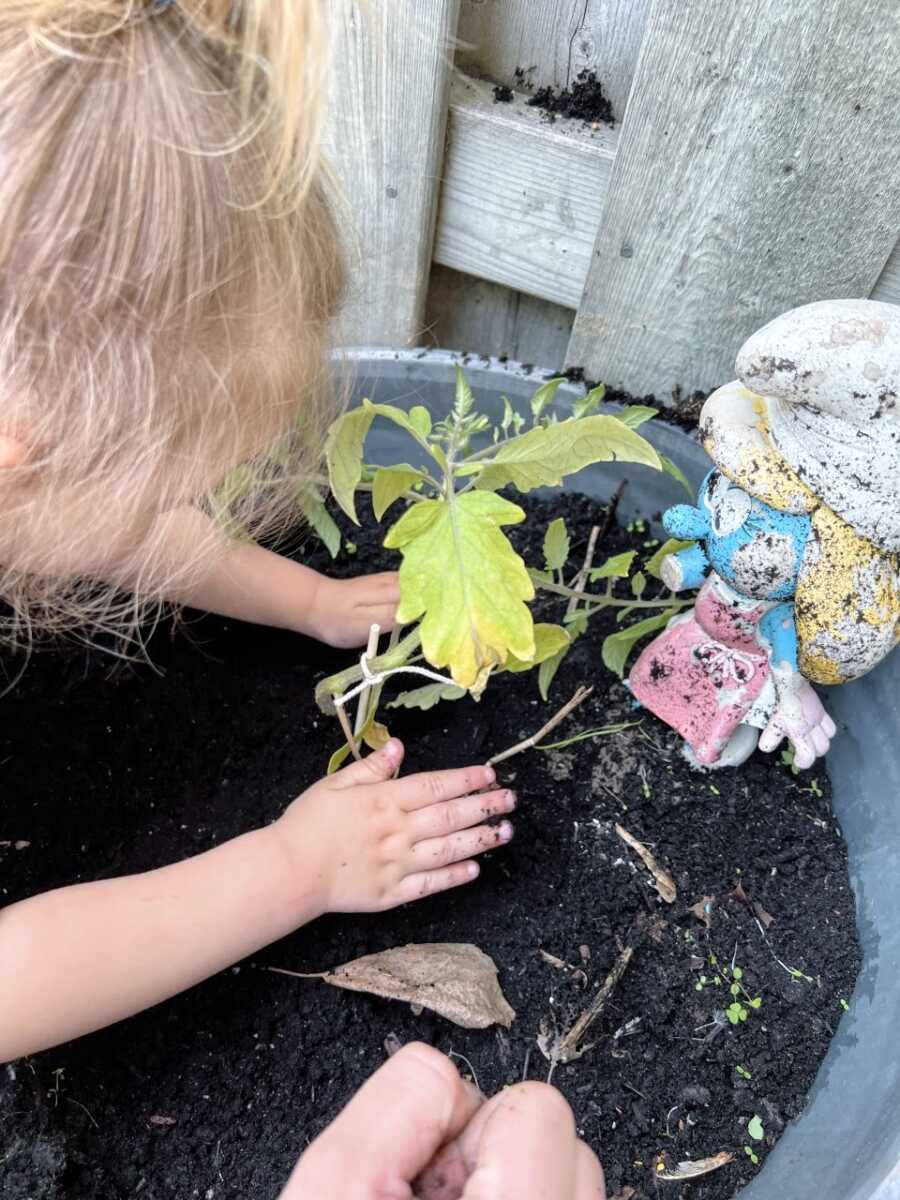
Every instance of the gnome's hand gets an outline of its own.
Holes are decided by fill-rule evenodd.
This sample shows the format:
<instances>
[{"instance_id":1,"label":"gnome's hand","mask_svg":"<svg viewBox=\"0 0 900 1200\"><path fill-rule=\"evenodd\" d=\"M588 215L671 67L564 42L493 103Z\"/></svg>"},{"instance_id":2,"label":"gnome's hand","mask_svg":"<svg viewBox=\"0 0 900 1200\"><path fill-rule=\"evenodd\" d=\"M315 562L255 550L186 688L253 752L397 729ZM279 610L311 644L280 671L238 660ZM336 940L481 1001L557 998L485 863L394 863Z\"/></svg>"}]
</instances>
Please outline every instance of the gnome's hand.
<instances>
[{"instance_id":1,"label":"gnome's hand","mask_svg":"<svg viewBox=\"0 0 900 1200\"><path fill-rule=\"evenodd\" d=\"M835 724L825 710L817 693L806 679L799 673L782 664L778 667L773 666L778 704L768 724L760 737L759 748L765 752L774 751L786 737L794 748L794 763L799 769L811 768L817 757L825 755L836 732Z\"/></svg>"}]
</instances>

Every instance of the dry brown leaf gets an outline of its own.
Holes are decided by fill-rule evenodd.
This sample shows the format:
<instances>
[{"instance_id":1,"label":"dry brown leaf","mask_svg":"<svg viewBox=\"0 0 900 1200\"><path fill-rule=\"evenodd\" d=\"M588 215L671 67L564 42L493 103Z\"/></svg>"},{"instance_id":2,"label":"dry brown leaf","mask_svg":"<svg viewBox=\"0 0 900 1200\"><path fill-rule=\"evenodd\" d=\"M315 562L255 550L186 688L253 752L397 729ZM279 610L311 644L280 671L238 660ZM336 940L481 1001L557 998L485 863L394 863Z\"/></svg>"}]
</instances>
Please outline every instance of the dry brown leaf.
<instances>
[{"instance_id":1,"label":"dry brown leaf","mask_svg":"<svg viewBox=\"0 0 900 1200\"><path fill-rule=\"evenodd\" d=\"M318 977L336 987L403 1001L429 1009L464 1028L482 1029L498 1023L509 1028L516 1014L504 997L497 979L497 970L493 960L474 945L458 943L408 944L356 959Z\"/></svg>"},{"instance_id":2,"label":"dry brown leaf","mask_svg":"<svg viewBox=\"0 0 900 1200\"><path fill-rule=\"evenodd\" d=\"M711 895L703 895L697 903L690 907L689 911L709 929L711 925L711 917L713 905L715 901L715 897Z\"/></svg>"},{"instance_id":3,"label":"dry brown leaf","mask_svg":"<svg viewBox=\"0 0 900 1200\"><path fill-rule=\"evenodd\" d=\"M653 876L657 892L666 903L673 903L677 897L677 888L670 874L660 866L648 848L620 825L616 823L615 830L619 837L632 849L637 853Z\"/></svg>"},{"instance_id":4,"label":"dry brown leaf","mask_svg":"<svg viewBox=\"0 0 900 1200\"><path fill-rule=\"evenodd\" d=\"M168 1127L176 1124L175 1118L163 1115L151 1115L148 1120L150 1125L158 1127Z\"/></svg>"},{"instance_id":5,"label":"dry brown leaf","mask_svg":"<svg viewBox=\"0 0 900 1200\"><path fill-rule=\"evenodd\" d=\"M752 902L752 911L760 923L767 929L775 922L775 918L768 912L765 909L759 901Z\"/></svg>"},{"instance_id":6,"label":"dry brown leaf","mask_svg":"<svg viewBox=\"0 0 900 1200\"><path fill-rule=\"evenodd\" d=\"M637 1194L636 1190L632 1187L626 1186L609 1199L612 1200L629 1200Z\"/></svg>"},{"instance_id":7,"label":"dry brown leaf","mask_svg":"<svg viewBox=\"0 0 900 1200\"><path fill-rule=\"evenodd\" d=\"M723 1151L716 1155L702 1160L680 1162L675 1166L658 1172L655 1177L660 1180L665 1181L679 1182L699 1177L717 1170L733 1161L735 1156L732 1152Z\"/></svg>"},{"instance_id":8,"label":"dry brown leaf","mask_svg":"<svg viewBox=\"0 0 900 1200\"><path fill-rule=\"evenodd\" d=\"M567 964L561 959L542 949L539 952L543 960L548 964L557 969L567 969Z\"/></svg>"}]
</instances>

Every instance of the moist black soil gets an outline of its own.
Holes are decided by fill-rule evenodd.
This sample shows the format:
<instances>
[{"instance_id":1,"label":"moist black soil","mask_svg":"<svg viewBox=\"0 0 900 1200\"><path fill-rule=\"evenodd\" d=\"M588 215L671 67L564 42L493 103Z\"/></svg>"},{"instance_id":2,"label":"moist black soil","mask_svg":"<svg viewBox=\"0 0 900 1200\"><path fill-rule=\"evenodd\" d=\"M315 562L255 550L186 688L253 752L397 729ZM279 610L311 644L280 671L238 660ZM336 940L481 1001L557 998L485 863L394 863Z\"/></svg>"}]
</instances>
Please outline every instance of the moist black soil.
<instances>
[{"instance_id":1,"label":"moist black soil","mask_svg":"<svg viewBox=\"0 0 900 1200\"><path fill-rule=\"evenodd\" d=\"M540 108L551 122L560 116L578 120L591 124L595 123L614 124L614 113L610 102L604 93L595 72L583 70L569 88L559 89L548 86L539 87L527 102L529 106Z\"/></svg>"},{"instance_id":2,"label":"moist black soil","mask_svg":"<svg viewBox=\"0 0 900 1200\"><path fill-rule=\"evenodd\" d=\"M634 959L588 1039L593 1049L553 1075L574 1108L582 1135L603 1155L611 1198L656 1197L660 1164L733 1152L732 1163L690 1185L667 1184L667 1196L726 1200L762 1167L786 1123L797 1117L855 982L859 956L844 845L830 807L828 778L822 768L795 776L778 757L757 755L738 771L701 774L688 769L673 733L651 716L633 711L628 692L600 663L600 643L613 621L599 618L565 661L550 695L553 710L585 682L596 690L559 736L619 721L641 721L623 733L512 759L500 774L519 791L515 841L486 858L476 884L384 915L327 917L179 997L107 1030L0 1070L0 1193L7 1200L101 1200L239 1197L274 1200L298 1155L386 1056L386 1043L421 1038L454 1055L486 1092L549 1074L536 1037L565 1029L582 1012L625 945L635 945ZM321 773L339 738L336 725L315 710L313 684L352 658L290 635L208 617L155 635L150 649L157 668L111 666L80 651L38 655L15 691L0 702L3 784L0 877L6 903L54 886L152 868L195 853L270 820ZM466 1031L410 1006L269 973L267 965L314 972L390 946L429 941L473 942L493 957L516 1019L510 1030ZM482 760L534 731L548 715L531 677L506 675L492 682L487 700L445 705L425 714L392 711L390 724L408 745L407 771ZM584 498L567 496L548 508L525 501L533 519L515 533L536 564L548 515L566 515L577 560L602 510ZM316 550L306 560L344 575L374 569L389 561L372 530L352 531L358 550L332 565ZM616 821L649 846L678 885L675 903L663 903L648 872L615 834ZM732 1001L721 964L740 967L747 997L763 1001L735 1026L722 1015ZM645 547L646 533L611 528L603 552ZM556 601L540 601L543 619L560 616ZM754 1116L763 1122L762 1141L748 1134Z\"/></svg>"}]
</instances>

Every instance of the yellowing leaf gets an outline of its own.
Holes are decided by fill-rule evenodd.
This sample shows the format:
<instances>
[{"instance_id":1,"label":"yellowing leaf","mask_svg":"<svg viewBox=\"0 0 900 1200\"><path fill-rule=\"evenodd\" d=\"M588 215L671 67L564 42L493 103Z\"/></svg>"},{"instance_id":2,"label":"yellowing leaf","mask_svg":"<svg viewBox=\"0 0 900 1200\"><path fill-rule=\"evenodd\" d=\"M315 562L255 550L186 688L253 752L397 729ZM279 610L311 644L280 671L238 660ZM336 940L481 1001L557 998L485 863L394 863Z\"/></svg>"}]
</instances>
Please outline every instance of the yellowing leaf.
<instances>
[{"instance_id":1,"label":"yellowing leaf","mask_svg":"<svg viewBox=\"0 0 900 1200\"><path fill-rule=\"evenodd\" d=\"M560 570L568 560L570 548L570 541L565 522L562 518L557 518L551 522L546 531L543 546L544 559L548 571Z\"/></svg>"},{"instance_id":2,"label":"yellowing leaf","mask_svg":"<svg viewBox=\"0 0 900 1200\"><path fill-rule=\"evenodd\" d=\"M400 549L404 556L399 575L401 598L396 620L403 625L421 619L422 648L428 662L436 668L449 667L454 681L478 695L492 669L505 663L510 654L523 661L531 660L535 650L532 616L525 603L535 594L524 564L501 530L501 526L522 522L525 514L519 507L493 493L474 491L440 500L424 500L412 506L390 530L384 544L388 548Z\"/></svg>"},{"instance_id":3,"label":"yellowing leaf","mask_svg":"<svg viewBox=\"0 0 900 1200\"><path fill-rule=\"evenodd\" d=\"M624 552L609 558L599 567L590 569L588 576L592 582L602 578L617 577L624 578L628 576L632 564L637 552L632 550Z\"/></svg>"},{"instance_id":4,"label":"yellowing leaf","mask_svg":"<svg viewBox=\"0 0 900 1200\"><path fill-rule=\"evenodd\" d=\"M428 438L432 428L432 420L428 409L420 405L412 407L409 411L409 420L412 425L422 437Z\"/></svg>"},{"instance_id":5,"label":"yellowing leaf","mask_svg":"<svg viewBox=\"0 0 900 1200\"><path fill-rule=\"evenodd\" d=\"M325 982L337 987L403 1001L429 1009L464 1028L485 1029L497 1023L509 1028L516 1014L502 994L493 960L474 945L462 943L427 943L408 945L365 956L340 966L321 977Z\"/></svg>"},{"instance_id":6,"label":"yellowing leaf","mask_svg":"<svg viewBox=\"0 0 900 1200\"><path fill-rule=\"evenodd\" d=\"M527 671L569 648L571 642L568 632L560 626L549 624L536 624L534 628L534 636L535 650L534 655L527 661L522 661L511 654L504 669L516 673Z\"/></svg>"},{"instance_id":7,"label":"yellowing leaf","mask_svg":"<svg viewBox=\"0 0 900 1200\"><path fill-rule=\"evenodd\" d=\"M383 747L390 738L389 730L383 725L371 718L356 740L361 741L369 748L374 751ZM334 752L329 761L326 773L328 775L334 774L341 767L351 754L351 749L349 743L344 743L339 749Z\"/></svg>"},{"instance_id":8,"label":"yellowing leaf","mask_svg":"<svg viewBox=\"0 0 900 1200\"><path fill-rule=\"evenodd\" d=\"M558 377L548 381L538 388L531 399L530 404L533 415L535 419L539 418L547 406L553 399L559 387L566 382L565 377Z\"/></svg>"},{"instance_id":9,"label":"yellowing leaf","mask_svg":"<svg viewBox=\"0 0 900 1200\"><path fill-rule=\"evenodd\" d=\"M596 415L577 420L571 419L549 426L536 428L500 446L477 480L476 488L494 490L511 483L524 493L541 486L556 486L566 476L596 462L613 460L640 463L659 469L661 465L658 454L647 441L613 416Z\"/></svg>"},{"instance_id":10,"label":"yellowing leaf","mask_svg":"<svg viewBox=\"0 0 900 1200\"><path fill-rule=\"evenodd\" d=\"M685 490L690 498L694 498L695 490L681 469L671 459L664 455L660 455L660 461L664 471L679 482Z\"/></svg>"},{"instance_id":11,"label":"yellowing leaf","mask_svg":"<svg viewBox=\"0 0 900 1200\"><path fill-rule=\"evenodd\" d=\"M355 491L362 477L363 461L363 446L374 416L374 411L370 405L345 412L331 427L326 440L325 451L328 472L332 493L340 507L355 523L359 524L355 507Z\"/></svg>"},{"instance_id":12,"label":"yellowing leaf","mask_svg":"<svg viewBox=\"0 0 900 1200\"><path fill-rule=\"evenodd\" d=\"M655 418L658 414L658 410L649 406L631 405L623 409L618 415L619 419L631 429L635 429L649 420Z\"/></svg>"},{"instance_id":13,"label":"yellowing leaf","mask_svg":"<svg viewBox=\"0 0 900 1200\"><path fill-rule=\"evenodd\" d=\"M381 520L384 512L414 484L420 481L422 477L421 473L408 464L401 464L376 470L373 482L372 502L374 514L377 520Z\"/></svg>"}]
</instances>

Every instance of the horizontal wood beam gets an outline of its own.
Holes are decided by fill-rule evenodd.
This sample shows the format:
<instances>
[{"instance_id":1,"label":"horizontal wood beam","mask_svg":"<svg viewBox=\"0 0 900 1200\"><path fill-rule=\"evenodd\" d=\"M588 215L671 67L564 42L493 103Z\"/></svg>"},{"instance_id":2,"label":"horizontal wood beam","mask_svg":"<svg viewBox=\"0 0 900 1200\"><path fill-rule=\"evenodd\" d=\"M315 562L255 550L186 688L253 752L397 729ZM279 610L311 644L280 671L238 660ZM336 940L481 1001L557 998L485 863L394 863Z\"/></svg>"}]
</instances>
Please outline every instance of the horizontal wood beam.
<instances>
[{"instance_id":1,"label":"horizontal wood beam","mask_svg":"<svg viewBox=\"0 0 900 1200\"><path fill-rule=\"evenodd\" d=\"M586 279L617 145L617 131L603 125L595 129L581 122L562 119L551 124L518 93L512 103L495 103L491 84L457 74L452 82L447 151L434 251L437 263L573 309L578 307Z\"/></svg>"}]
</instances>

